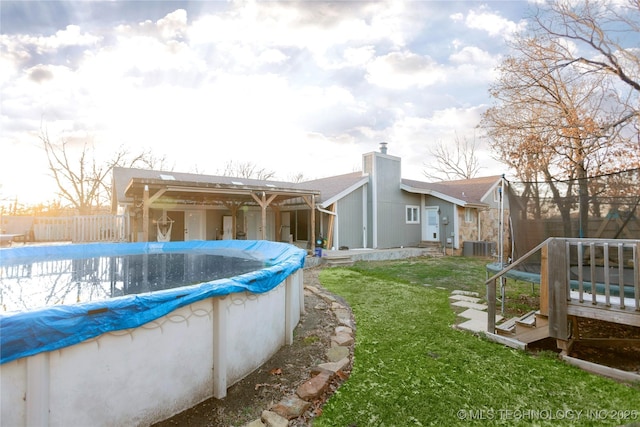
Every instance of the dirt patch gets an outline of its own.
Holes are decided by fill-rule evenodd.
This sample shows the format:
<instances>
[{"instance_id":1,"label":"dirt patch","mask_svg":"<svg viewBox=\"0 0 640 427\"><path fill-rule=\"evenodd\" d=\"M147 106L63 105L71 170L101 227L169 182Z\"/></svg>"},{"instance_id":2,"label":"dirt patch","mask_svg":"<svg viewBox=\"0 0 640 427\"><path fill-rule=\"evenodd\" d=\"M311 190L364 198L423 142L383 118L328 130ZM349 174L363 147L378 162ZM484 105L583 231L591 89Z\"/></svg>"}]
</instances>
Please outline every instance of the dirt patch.
<instances>
[{"instance_id":1,"label":"dirt patch","mask_svg":"<svg viewBox=\"0 0 640 427\"><path fill-rule=\"evenodd\" d=\"M305 312L294 332L294 343L290 346L284 346L269 360L264 365L242 380L229 388L227 396L220 400L211 398L171 418L153 425L157 427L184 426L212 427L241 426L259 418L262 412L287 396L294 394L298 386L309 379L310 369L325 361L325 353L331 344L330 338L339 322L326 302L314 293L305 291ZM311 407L304 416L291 422L289 426L301 426L308 425L308 420L320 413L322 406L338 385L338 378L326 394L313 402ZM320 268L306 268L303 274L305 286L311 285L322 289L318 279Z\"/></svg>"},{"instance_id":2,"label":"dirt patch","mask_svg":"<svg viewBox=\"0 0 640 427\"><path fill-rule=\"evenodd\" d=\"M625 325L593 319L578 318L578 336L574 343L569 356L579 359L621 370L640 374L640 327ZM507 311L506 317L521 316L532 310L539 310L539 296L520 295L516 297L508 298L506 303ZM537 352L542 350L560 352L557 348L555 339L548 338L529 345L530 351Z\"/></svg>"},{"instance_id":3,"label":"dirt patch","mask_svg":"<svg viewBox=\"0 0 640 427\"><path fill-rule=\"evenodd\" d=\"M617 369L640 374L640 327L636 327L591 319L580 318L578 322L579 339L574 343L570 356Z\"/></svg>"}]
</instances>

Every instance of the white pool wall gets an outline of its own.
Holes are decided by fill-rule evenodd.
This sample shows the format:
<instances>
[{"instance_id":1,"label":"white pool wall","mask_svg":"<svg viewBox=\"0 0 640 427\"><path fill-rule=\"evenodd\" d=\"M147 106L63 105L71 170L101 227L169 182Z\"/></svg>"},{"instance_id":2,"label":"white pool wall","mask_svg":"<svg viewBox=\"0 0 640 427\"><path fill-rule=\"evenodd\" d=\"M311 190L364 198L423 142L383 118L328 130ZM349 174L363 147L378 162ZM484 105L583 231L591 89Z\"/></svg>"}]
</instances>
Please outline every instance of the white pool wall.
<instances>
[{"instance_id":1,"label":"white pool wall","mask_svg":"<svg viewBox=\"0 0 640 427\"><path fill-rule=\"evenodd\" d=\"M293 342L293 331L304 309L302 269L298 269L270 291L262 294L238 293L202 300L181 308L137 328L106 333L72 346L19 359L0 365L0 385L1 401L0 426L147 426L170 417L211 397L225 398L227 388L241 380L273 356L282 346Z\"/></svg>"}]
</instances>

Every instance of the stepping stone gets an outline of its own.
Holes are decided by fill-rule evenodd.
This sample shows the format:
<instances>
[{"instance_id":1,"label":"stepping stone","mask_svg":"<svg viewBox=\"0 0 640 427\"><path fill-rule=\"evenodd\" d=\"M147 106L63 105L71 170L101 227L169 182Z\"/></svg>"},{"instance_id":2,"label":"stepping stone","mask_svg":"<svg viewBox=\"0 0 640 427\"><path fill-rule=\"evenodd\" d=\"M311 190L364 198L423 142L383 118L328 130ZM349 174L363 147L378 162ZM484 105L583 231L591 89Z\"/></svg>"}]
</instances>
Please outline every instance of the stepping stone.
<instances>
[{"instance_id":1,"label":"stepping stone","mask_svg":"<svg viewBox=\"0 0 640 427\"><path fill-rule=\"evenodd\" d=\"M482 321L487 325L488 315L486 311L481 311L471 308L470 308L457 315L466 319ZM498 322L504 318L500 315L496 315L496 322Z\"/></svg>"},{"instance_id":2,"label":"stepping stone","mask_svg":"<svg viewBox=\"0 0 640 427\"><path fill-rule=\"evenodd\" d=\"M452 295L448 298L451 299L459 301L465 301L470 302L477 303L482 300L481 299L481 298L474 297L463 295Z\"/></svg>"},{"instance_id":3,"label":"stepping stone","mask_svg":"<svg viewBox=\"0 0 640 427\"><path fill-rule=\"evenodd\" d=\"M474 297L478 297L480 296L477 292L467 291L458 290L454 290L453 292L452 290L452 295L462 295Z\"/></svg>"},{"instance_id":4,"label":"stepping stone","mask_svg":"<svg viewBox=\"0 0 640 427\"><path fill-rule=\"evenodd\" d=\"M457 325L457 328L473 332L483 332L487 331L487 320L481 321L476 319L472 319Z\"/></svg>"},{"instance_id":5,"label":"stepping stone","mask_svg":"<svg viewBox=\"0 0 640 427\"><path fill-rule=\"evenodd\" d=\"M488 308L487 305L483 304L479 304L471 302L465 301L458 301L452 304L452 305L460 307L470 308L478 310L485 310Z\"/></svg>"}]
</instances>

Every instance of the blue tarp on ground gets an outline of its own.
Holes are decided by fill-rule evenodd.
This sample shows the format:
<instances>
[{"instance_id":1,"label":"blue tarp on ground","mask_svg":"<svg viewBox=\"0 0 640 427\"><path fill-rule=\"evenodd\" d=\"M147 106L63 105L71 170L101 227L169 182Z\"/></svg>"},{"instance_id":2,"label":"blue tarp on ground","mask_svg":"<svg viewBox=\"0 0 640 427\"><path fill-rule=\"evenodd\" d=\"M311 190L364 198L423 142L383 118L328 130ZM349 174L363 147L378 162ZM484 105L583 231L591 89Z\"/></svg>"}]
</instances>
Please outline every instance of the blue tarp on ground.
<instances>
[{"instance_id":1,"label":"blue tarp on ground","mask_svg":"<svg viewBox=\"0 0 640 427\"><path fill-rule=\"evenodd\" d=\"M179 308L207 298L241 292L264 293L274 288L293 272L304 267L306 251L281 242L225 240L221 241L191 241L187 242L88 244L25 247L0 249L0 266L59 259L76 259L103 256L117 256L149 253L192 252L219 252L228 256L247 256L264 262L268 266L263 269L231 278L145 294L128 295L107 300L51 307L0 316L0 364L24 357L73 345L107 332L137 327L163 316Z\"/></svg>"}]
</instances>

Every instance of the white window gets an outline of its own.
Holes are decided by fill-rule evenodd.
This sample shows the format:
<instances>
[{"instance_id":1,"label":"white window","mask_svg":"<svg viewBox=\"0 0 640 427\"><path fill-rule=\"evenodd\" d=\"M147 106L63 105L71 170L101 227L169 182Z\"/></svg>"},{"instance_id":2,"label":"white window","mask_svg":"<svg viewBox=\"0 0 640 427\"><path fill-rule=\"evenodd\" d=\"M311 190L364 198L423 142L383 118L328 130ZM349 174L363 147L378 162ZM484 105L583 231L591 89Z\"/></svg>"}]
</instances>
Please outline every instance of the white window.
<instances>
[{"instance_id":1,"label":"white window","mask_svg":"<svg viewBox=\"0 0 640 427\"><path fill-rule=\"evenodd\" d=\"M493 201L495 202L499 202L500 200L500 196L501 188L500 186L496 186L493 191Z\"/></svg>"},{"instance_id":2,"label":"white window","mask_svg":"<svg viewBox=\"0 0 640 427\"><path fill-rule=\"evenodd\" d=\"M473 209L471 208L465 208L465 221L466 223L470 223L473 222L474 218Z\"/></svg>"},{"instance_id":3,"label":"white window","mask_svg":"<svg viewBox=\"0 0 640 427\"><path fill-rule=\"evenodd\" d=\"M419 223L419 207L417 206L406 206L406 223L409 224L415 224Z\"/></svg>"}]
</instances>

